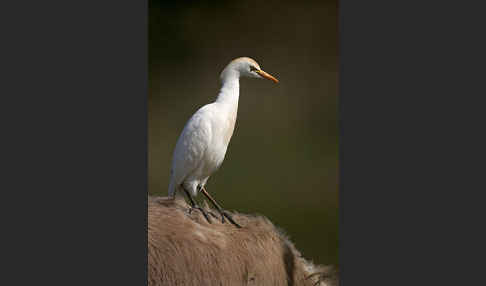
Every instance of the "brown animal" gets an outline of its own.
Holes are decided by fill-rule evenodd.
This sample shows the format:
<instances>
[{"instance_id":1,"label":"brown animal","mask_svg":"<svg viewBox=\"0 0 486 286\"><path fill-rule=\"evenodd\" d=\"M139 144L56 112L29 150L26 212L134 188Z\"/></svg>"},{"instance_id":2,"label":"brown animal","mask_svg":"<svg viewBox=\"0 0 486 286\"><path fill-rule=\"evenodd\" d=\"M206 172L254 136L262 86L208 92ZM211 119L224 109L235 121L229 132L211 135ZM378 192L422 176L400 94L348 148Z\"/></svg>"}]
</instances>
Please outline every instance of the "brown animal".
<instances>
[{"instance_id":1,"label":"brown animal","mask_svg":"<svg viewBox=\"0 0 486 286\"><path fill-rule=\"evenodd\" d=\"M148 286L175 285L192 285L196 286L213 285L312 285L331 286L338 285L338 274L333 267L316 265L304 259L285 235L280 231L265 217L233 213L233 217L241 224L243 228L237 228L228 223L221 223L220 219L213 217L211 226L197 209L189 213L189 206L182 200L176 200L163 197L149 197L148 206ZM214 213L206 204L205 209Z\"/></svg>"}]
</instances>

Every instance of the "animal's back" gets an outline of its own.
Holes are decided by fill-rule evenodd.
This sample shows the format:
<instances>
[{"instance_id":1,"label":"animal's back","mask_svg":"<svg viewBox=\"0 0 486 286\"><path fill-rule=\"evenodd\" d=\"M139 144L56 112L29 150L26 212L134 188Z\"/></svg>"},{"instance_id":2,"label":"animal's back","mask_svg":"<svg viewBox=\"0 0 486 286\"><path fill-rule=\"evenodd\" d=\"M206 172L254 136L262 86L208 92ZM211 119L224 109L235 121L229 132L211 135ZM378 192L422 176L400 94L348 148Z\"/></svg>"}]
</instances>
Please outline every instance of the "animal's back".
<instances>
[{"instance_id":1,"label":"animal's back","mask_svg":"<svg viewBox=\"0 0 486 286\"><path fill-rule=\"evenodd\" d=\"M315 265L309 261L305 260L289 239L270 221L262 216L233 213L234 218L245 227L236 229L225 223L216 220L210 225L200 212L187 213L188 205L182 200L173 200L161 197L149 197L148 208L148 285L152 286L179 285L242 285L255 285L333 286L338 285L337 276L331 268L320 265ZM319 275L308 276L318 272L322 273L322 283L318 283Z\"/></svg>"}]
</instances>

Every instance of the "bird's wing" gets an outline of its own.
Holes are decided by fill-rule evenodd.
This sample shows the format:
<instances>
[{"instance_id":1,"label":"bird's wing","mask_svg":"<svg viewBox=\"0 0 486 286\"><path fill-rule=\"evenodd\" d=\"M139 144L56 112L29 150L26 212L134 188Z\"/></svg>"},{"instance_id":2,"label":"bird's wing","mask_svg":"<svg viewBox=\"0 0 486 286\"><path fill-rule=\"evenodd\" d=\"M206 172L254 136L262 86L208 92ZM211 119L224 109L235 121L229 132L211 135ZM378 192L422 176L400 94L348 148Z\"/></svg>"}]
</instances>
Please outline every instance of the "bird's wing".
<instances>
[{"instance_id":1,"label":"bird's wing","mask_svg":"<svg viewBox=\"0 0 486 286\"><path fill-rule=\"evenodd\" d=\"M211 111L207 104L199 109L189 120L183 130L177 142L173 157L171 172L171 180L173 184L179 184L192 172L198 167L202 160L205 152L211 141L212 134L211 117Z\"/></svg>"}]
</instances>

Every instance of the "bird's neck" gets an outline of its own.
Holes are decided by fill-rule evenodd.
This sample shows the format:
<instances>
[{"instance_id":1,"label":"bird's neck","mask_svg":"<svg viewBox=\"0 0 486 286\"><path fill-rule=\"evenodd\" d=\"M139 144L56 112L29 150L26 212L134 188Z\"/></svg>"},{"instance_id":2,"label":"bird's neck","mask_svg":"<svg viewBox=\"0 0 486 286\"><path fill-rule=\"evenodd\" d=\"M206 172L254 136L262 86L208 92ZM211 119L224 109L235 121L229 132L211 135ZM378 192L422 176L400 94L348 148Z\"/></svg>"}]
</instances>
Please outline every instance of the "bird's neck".
<instances>
[{"instance_id":1,"label":"bird's neck","mask_svg":"<svg viewBox=\"0 0 486 286\"><path fill-rule=\"evenodd\" d=\"M224 78L222 82L222 86L215 102L226 104L230 108L236 113L238 107L239 93L239 77L235 75L236 76L232 76Z\"/></svg>"}]
</instances>

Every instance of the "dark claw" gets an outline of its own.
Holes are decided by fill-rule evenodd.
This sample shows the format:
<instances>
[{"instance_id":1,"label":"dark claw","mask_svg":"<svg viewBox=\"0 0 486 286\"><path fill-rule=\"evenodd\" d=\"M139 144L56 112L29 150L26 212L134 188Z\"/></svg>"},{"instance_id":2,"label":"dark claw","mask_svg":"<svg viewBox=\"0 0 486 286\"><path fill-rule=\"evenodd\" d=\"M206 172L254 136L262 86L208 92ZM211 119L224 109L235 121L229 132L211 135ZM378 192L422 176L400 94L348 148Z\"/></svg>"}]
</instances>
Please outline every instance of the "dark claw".
<instances>
[{"instance_id":1,"label":"dark claw","mask_svg":"<svg viewBox=\"0 0 486 286\"><path fill-rule=\"evenodd\" d=\"M200 211L204 216L208 222L208 223L212 224L212 222L206 211L202 208L197 205L196 205L189 210L190 215L194 209L196 209ZM212 214L213 216L215 215L213 214Z\"/></svg>"},{"instance_id":2,"label":"dark claw","mask_svg":"<svg viewBox=\"0 0 486 286\"><path fill-rule=\"evenodd\" d=\"M201 191L206 197L206 198L210 200L210 201L220 214L221 216L222 223L225 223L225 217L234 225L239 228L241 228L241 226L235 222L232 218L230 214L229 214L220 207L216 202L209 194L204 188L205 187L198 186L198 191Z\"/></svg>"},{"instance_id":3,"label":"dark claw","mask_svg":"<svg viewBox=\"0 0 486 286\"><path fill-rule=\"evenodd\" d=\"M222 219L224 224L224 217L225 217L234 225L239 228L241 228L241 226L233 220L232 216L225 211L224 210L220 213L222 213Z\"/></svg>"},{"instance_id":4,"label":"dark claw","mask_svg":"<svg viewBox=\"0 0 486 286\"><path fill-rule=\"evenodd\" d=\"M218 216L213 213L214 212L208 211L208 213L216 219L218 219Z\"/></svg>"}]
</instances>

